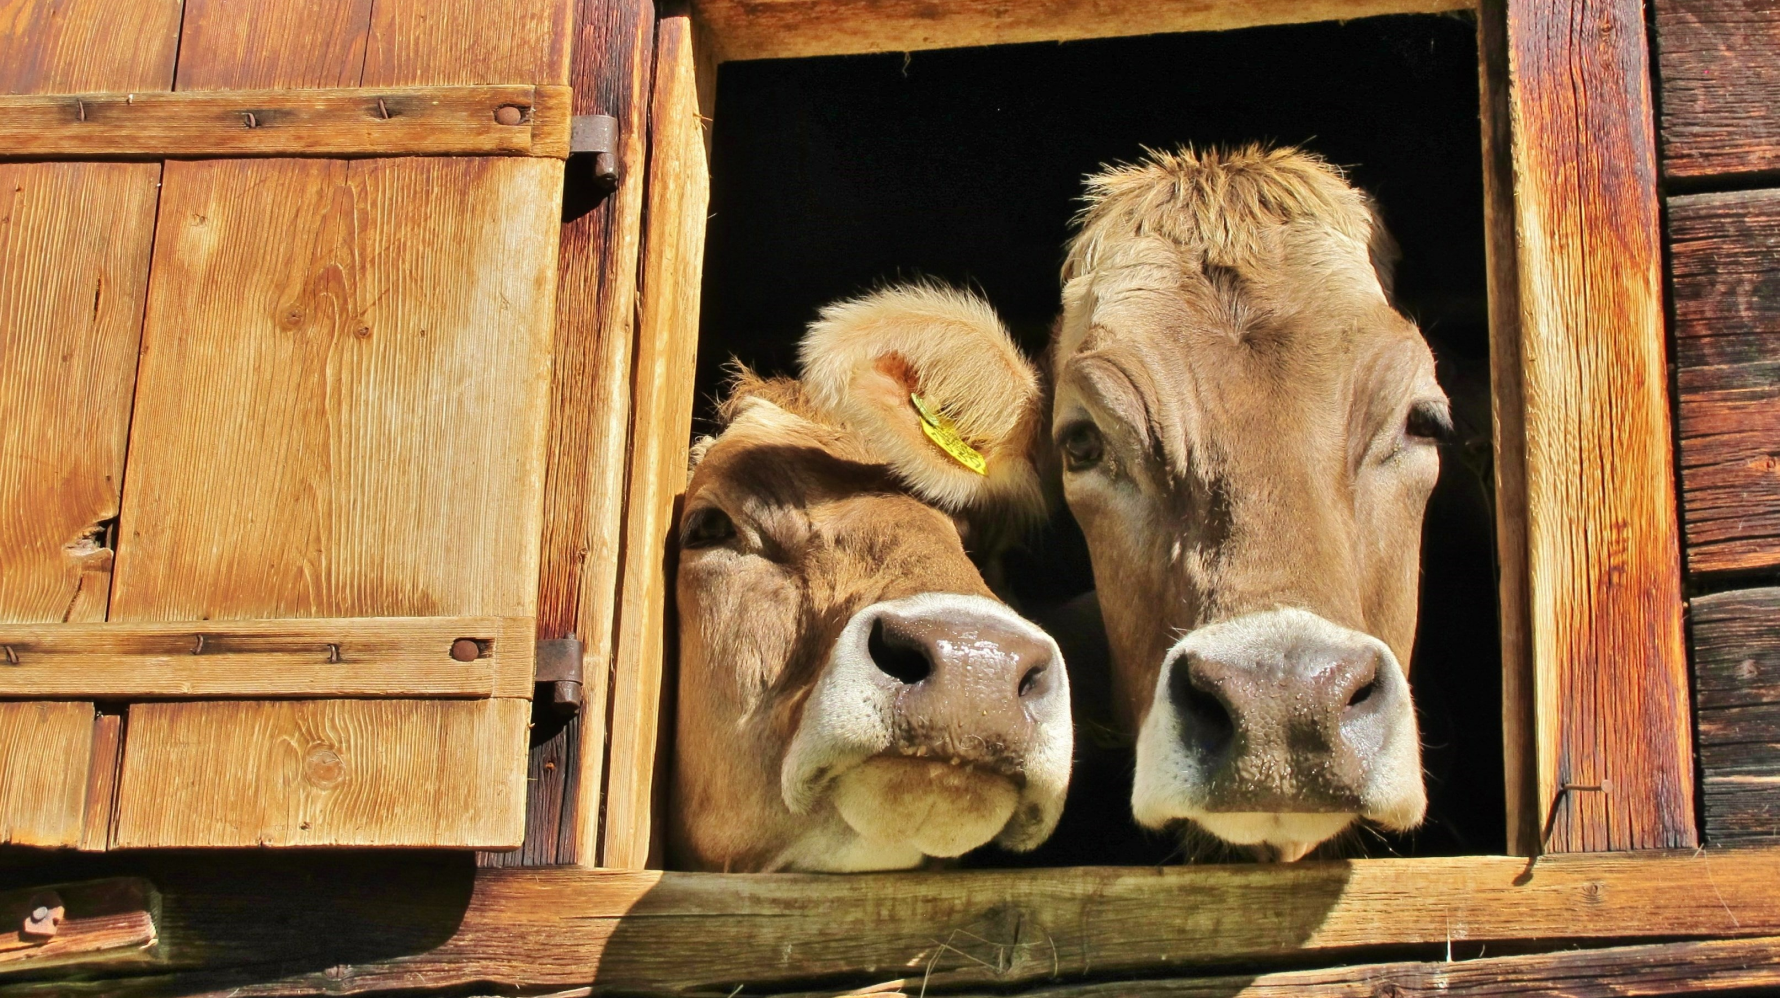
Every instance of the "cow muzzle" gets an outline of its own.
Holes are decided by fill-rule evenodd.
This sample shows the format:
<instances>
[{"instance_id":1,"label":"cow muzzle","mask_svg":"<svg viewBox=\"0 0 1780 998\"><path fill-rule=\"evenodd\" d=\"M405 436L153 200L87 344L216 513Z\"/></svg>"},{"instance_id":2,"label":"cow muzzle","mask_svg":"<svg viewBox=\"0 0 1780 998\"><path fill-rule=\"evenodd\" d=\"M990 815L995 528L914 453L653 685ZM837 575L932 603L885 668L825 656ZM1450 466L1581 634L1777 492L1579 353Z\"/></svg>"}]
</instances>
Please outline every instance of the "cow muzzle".
<instances>
[{"instance_id":1,"label":"cow muzzle","mask_svg":"<svg viewBox=\"0 0 1780 998\"><path fill-rule=\"evenodd\" d=\"M780 773L782 794L793 813L807 813L829 800L852 829L873 844L911 846L926 856L956 856L993 840L1016 851L1033 848L1051 834L1061 813L1073 749L1068 683L1061 654L1052 638L999 603L980 596L928 593L870 605L852 616L833 646L829 663L813 689Z\"/></svg>"},{"instance_id":2,"label":"cow muzzle","mask_svg":"<svg viewBox=\"0 0 1780 998\"><path fill-rule=\"evenodd\" d=\"M1255 847L1272 858L1295 860L1360 817L1397 831L1419 824L1426 807L1415 718L1403 669L1384 642L1303 610L1285 609L1252 614L1197 629L1176 643L1164 659L1153 702L1138 738L1133 807L1138 822L1156 828L1186 818L1228 843Z\"/></svg>"}]
</instances>

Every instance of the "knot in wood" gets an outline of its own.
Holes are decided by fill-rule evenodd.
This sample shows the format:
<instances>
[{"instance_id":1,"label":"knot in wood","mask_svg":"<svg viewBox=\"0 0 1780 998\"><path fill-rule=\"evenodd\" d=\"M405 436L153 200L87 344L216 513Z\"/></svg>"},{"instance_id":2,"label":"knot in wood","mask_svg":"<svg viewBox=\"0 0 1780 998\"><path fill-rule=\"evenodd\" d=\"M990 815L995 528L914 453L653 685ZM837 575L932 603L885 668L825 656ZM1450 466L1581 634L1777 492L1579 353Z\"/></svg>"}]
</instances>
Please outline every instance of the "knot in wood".
<instances>
[{"instance_id":1,"label":"knot in wood","mask_svg":"<svg viewBox=\"0 0 1780 998\"><path fill-rule=\"evenodd\" d=\"M338 784L346 774L343 760L338 753L328 746L313 746L308 752L304 761L304 780L318 789L328 789Z\"/></svg>"}]
</instances>

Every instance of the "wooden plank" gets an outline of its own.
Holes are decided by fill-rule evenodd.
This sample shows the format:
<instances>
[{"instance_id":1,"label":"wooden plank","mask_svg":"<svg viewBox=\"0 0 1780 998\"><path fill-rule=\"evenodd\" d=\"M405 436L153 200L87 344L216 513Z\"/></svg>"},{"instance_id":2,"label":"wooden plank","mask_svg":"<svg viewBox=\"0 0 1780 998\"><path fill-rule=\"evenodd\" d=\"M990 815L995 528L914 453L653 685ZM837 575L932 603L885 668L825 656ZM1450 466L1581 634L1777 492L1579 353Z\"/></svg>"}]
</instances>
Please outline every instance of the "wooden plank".
<instances>
[{"instance_id":1,"label":"wooden plank","mask_svg":"<svg viewBox=\"0 0 1780 998\"><path fill-rule=\"evenodd\" d=\"M1323 998L1413 998L1417 996L1460 996L1486 998L1534 993L1551 998L1620 998L1687 993L1693 994L1780 986L1780 937L1615 947L1555 953L1392 963L1142 982L1143 994L1168 998L1290 998L1311 993ZM1033 989L1019 994L1033 998L1107 998L1131 994L1132 982L1107 982ZM920 981L910 977L906 991L918 993Z\"/></svg>"},{"instance_id":2,"label":"wooden plank","mask_svg":"<svg viewBox=\"0 0 1780 998\"><path fill-rule=\"evenodd\" d=\"M1672 178L1697 178L1780 172L1780 9L1766 0L1658 0L1654 4L1657 48L1662 85L1664 171Z\"/></svg>"},{"instance_id":3,"label":"wooden plank","mask_svg":"<svg viewBox=\"0 0 1780 998\"><path fill-rule=\"evenodd\" d=\"M94 718L92 747L88 772L81 835L76 847L84 851L102 851L109 848L114 820L118 777L122 762L123 716L118 713L100 713Z\"/></svg>"},{"instance_id":4,"label":"wooden plank","mask_svg":"<svg viewBox=\"0 0 1780 998\"><path fill-rule=\"evenodd\" d=\"M196 90L446 86L472 84L567 84L568 0L522 0L494 5L468 0L276 0L244 4L228 0L187 0L180 44L177 90Z\"/></svg>"},{"instance_id":5,"label":"wooden plank","mask_svg":"<svg viewBox=\"0 0 1780 998\"><path fill-rule=\"evenodd\" d=\"M0 0L0 94L26 94L94 90L165 91L171 86L175 52L178 46L182 8L181 0Z\"/></svg>"},{"instance_id":6,"label":"wooden plank","mask_svg":"<svg viewBox=\"0 0 1780 998\"><path fill-rule=\"evenodd\" d=\"M1298 864L934 872L860 876L687 874L566 868L470 872L469 865L366 857L249 863L206 857L201 869L157 868L154 877L168 897L168 960L212 976L179 983L145 982L151 993L265 995L418 992L528 993L593 985L602 993L717 994L831 987L831 993L897 978L925 979L931 993L1084 980L1118 981L1280 962L1361 962L1369 954L1437 958L1450 943L1455 950L1699 938L1771 937L1780 934L1780 849L1520 857L1467 857ZM272 893L280 898L278 920L251 917Z\"/></svg>"},{"instance_id":7,"label":"wooden plank","mask_svg":"<svg viewBox=\"0 0 1780 998\"><path fill-rule=\"evenodd\" d=\"M1514 197L1514 154L1505 13L1500 3L1490 0L1479 14L1479 58L1489 331L1494 486L1502 665L1502 709L1507 842L1510 849L1531 853L1543 832L1538 797L1536 740L1527 527L1526 430L1520 322L1520 270Z\"/></svg>"},{"instance_id":8,"label":"wooden plank","mask_svg":"<svg viewBox=\"0 0 1780 998\"><path fill-rule=\"evenodd\" d=\"M619 120L619 185L589 210L586 200L602 195L584 178L572 180L564 198L567 222L562 228L538 614L540 638L578 635L584 647L583 711L554 739L569 744L534 747L534 767L562 753L563 763L532 783L534 797L559 781L563 812L551 861L594 863L599 853L599 805L603 786L607 694L613 647L630 413L630 385L645 169L648 101L652 79L655 12L650 0L581 0L574 46L573 84L576 114L610 114Z\"/></svg>"},{"instance_id":9,"label":"wooden plank","mask_svg":"<svg viewBox=\"0 0 1780 998\"><path fill-rule=\"evenodd\" d=\"M660 714L663 710L666 603L671 587L667 544L676 505L685 485L699 321L698 313L710 176L698 95L697 55L691 19L684 14L664 17L658 23L650 132L649 170L638 343L632 389L634 399L619 612L612 681L602 866L638 870L651 860Z\"/></svg>"},{"instance_id":10,"label":"wooden plank","mask_svg":"<svg viewBox=\"0 0 1780 998\"><path fill-rule=\"evenodd\" d=\"M80 839L86 781L91 756L94 709L91 703L0 702L0 844L53 847L74 846Z\"/></svg>"},{"instance_id":11,"label":"wooden plank","mask_svg":"<svg viewBox=\"0 0 1780 998\"><path fill-rule=\"evenodd\" d=\"M173 697L531 697L535 623L527 617L410 617L125 623L74 625L0 625L0 646L14 664L0 671L0 696L135 699ZM464 638L476 643L472 649L457 645Z\"/></svg>"},{"instance_id":12,"label":"wooden plank","mask_svg":"<svg viewBox=\"0 0 1780 998\"><path fill-rule=\"evenodd\" d=\"M27 937L17 930L0 935L0 975L59 967L111 970L157 963L159 894L147 880L135 877L121 877L83 883L50 885L0 893L0 924L17 927L38 907L56 905L66 912L53 937L42 939Z\"/></svg>"},{"instance_id":13,"label":"wooden plank","mask_svg":"<svg viewBox=\"0 0 1780 998\"><path fill-rule=\"evenodd\" d=\"M113 561L109 526L117 516L160 169L157 164L0 164L0 565L0 622L104 620Z\"/></svg>"},{"instance_id":14,"label":"wooden plank","mask_svg":"<svg viewBox=\"0 0 1780 998\"><path fill-rule=\"evenodd\" d=\"M1669 199L1670 266L1674 296L1681 472L1689 570L1696 572L1761 569L1780 565L1780 460L1773 455L1780 437L1780 190L1675 196Z\"/></svg>"},{"instance_id":15,"label":"wooden plank","mask_svg":"<svg viewBox=\"0 0 1780 998\"><path fill-rule=\"evenodd\" d=\"M115 847L218 846L445 846L459 848L513 848L523 840L524 757L530 704L524 700L498 699L472 702L433 700L152 703L132 705L120 787Z\"/></svg>"},{"instance_id":16,"label":"wooden plank","mask_svg":"<svg viewBox=\"0 0 1780 998\"><path fill-rule=\"evenodd\" d=\"M561 163L534 159L408 159L389 161L264 160L168 163L143 347L111 618L124 621L362 616L533 615Z\"/></svg>"},{"instance_id":17,"label":"wooden plank","mask_svg":"<svg viewBox=\"0 0 1780 998\"><path fill-rule=\"evenodd\" d=\"M1101 0L1029 0L1010 4L1004 0L958 0L940 5L922 0L693 0L693 14L699 28L712 34L717 58L724 61L915 50L1128 36L1170 32L1223 30L1261 25L1349 19L1379 15L1469 9L1476 5L1468 0L1254 0L1242 4L1216 0L1155 0L1145 3L1106 3Z\"/></svg>"},{"instance_id":18,"label":"wooden plank","mask_svg":"<svg viewBox=\"0 0 1780 998\"><path fill-rule=\"evenodd\" d=\"M0 97L0 155L33 158L154 157L512 155L564 158L568 155L570 92L564 86L484 86L480 87L381 88L286 91L216 91L156 94L98 93ZM510 124L496 115L511 115Z\"/></svg>"},{"instance_id":19,"label":"wooden plank","mask_svg":"<svg viewBox=\"0 0 1780 998\"><path fill-rule=\"evenodd\" d=\"M1491 113L1495 129L1507 128L1516 255L1491 267L1511 266L1517 285L1512 329L1498 310L1495 337L1517 337L1519 419L1499 419L1497 432L1517 436L1518 467L1504 472L1497 485L1525 491L1502 502L1524 516L1524 549L1503 563L1525 566L1526 590L1504 589L1503 613L1527 616L1506 626L1511 653L1525 634L1526 663L1509 665L1507 710L1531 710L1508 722L1510 801L1518 801L1509 832L1514 851L1592 851L1691 845L1694 841L1692 760L1661 295L1660 223L1646 47L1639 0L1502 0L1485 6L1486 90L1506 103ZM1564 786L1606 786L1606 791L1563 791Z\"/></svg>"},{"instance_id":20,"label":"wooden plank","mask_svg":"<svg viewBox=\"0 0 1780 998\"><path fill-rule=\"evenodd\" d=\"M1692 629L1705 834L1708 842L1716 845L1780 840L1780 588L1763 588L1704 595L1691 600Z\"/></svg>"}]
</instances>

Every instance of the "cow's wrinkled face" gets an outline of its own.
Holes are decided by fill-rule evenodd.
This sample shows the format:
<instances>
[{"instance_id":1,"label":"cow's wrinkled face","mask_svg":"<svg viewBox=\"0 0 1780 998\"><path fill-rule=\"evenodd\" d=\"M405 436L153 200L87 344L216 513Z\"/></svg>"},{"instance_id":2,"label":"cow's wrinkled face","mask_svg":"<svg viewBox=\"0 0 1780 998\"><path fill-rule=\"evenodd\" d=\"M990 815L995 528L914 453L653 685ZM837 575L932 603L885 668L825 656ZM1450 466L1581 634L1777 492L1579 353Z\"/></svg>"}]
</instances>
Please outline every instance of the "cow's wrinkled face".
<instances>
[{"instance_id":1,"label":"cow's wrinkled face","mask_svg":"<svg viewBox=\"0 0 1780 998\"><path fill-rule=\"evenodd\" d=\"M672 831L677 861L703 869L856 871L913 867L930 857L952 857L993 841L1013 850L1030 849L1048 837L1061 812L1073 747L1067 677L1056 643L993 596L963 545L962 531L995 536L1043 509L1030 452L1043 435L1037 377L985 305L972 297L933 287L896 288L827 308L805 338L800 380L740 377L725 408L724 433L702 444L681 513L677 587L680 673Z\"/></svg>"},{"instance_id":2,"label":"cow's wrinkled face","mask_svg":"<svg viewBox=\"0 0 1780 998\"><path fill-rule=\"evenodd\" d=\"M1052 434L1062 462L1066 497L1088 540L1115 667L1116 711L1138 741L1133 814L1152 828L1187 821L1267 858L1296 859L1360 817L1397 830L1418 824L1425 810L1417 731L1405 671L1415 632L1421 518L1440 468L1436 442L1447 424L1447 403L1420 333L1388 304L1364 236L1311 218L1258 225L1238 212L1220 217L1214 204L1204 221L1230 229L1254 225L1221 245L1136 232L1107 236L1073 258L1057 340Z\"/></svg>"},{"instance_id":3,"label":"cow's wrinkled face","mask_svg":"<svg viewBox=\"0 0 1780 998\"><path fill-rule=\"evenodd\" d=\"M955 856L995 839L1019 849L1043 841L1060 813L1070 754L1068 691L1060 655L1051 639L992 597L964 548L956 520L907 494L886 471L835 444L839 435L767 406L759 406L712 445L691 481L682 516L678 594L682 660L676 823L685 852L700 866L735 869L857 870L907 868L930 856Z\"/></svg>"}]
</instances>

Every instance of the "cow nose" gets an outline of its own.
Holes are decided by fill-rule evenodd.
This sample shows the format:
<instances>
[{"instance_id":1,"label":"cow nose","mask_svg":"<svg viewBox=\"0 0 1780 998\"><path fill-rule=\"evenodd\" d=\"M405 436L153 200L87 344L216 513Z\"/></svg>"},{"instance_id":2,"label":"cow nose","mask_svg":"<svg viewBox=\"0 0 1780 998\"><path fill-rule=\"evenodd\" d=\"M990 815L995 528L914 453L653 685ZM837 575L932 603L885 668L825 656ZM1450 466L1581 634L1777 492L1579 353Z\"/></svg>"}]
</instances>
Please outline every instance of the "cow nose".
<instances>
[{"instance_id":1,"label":"cow nose","mask_svg":"<svg viewBox=\"0 0 1780 998\"><path fill-rule=\"evenodd\" d=\"M1381 669L1389 667L1374 648L1349 644L1306 642L1285 648L1257 649L1242 655L1216 655L1184 651L1169 658L1169 699L1180 720L1180 735L1189 751L1198 756L1208 777L1207 811L1273 812L1353 811L1360 807L1369 757L1380 748L1380 718L1397 707L1398 687L1381 681Z\"/></svg>"},{"instance_id":2,"label":"cow nose","mask_svg":"<svg viewBox=\"0 0 1780 998\"><path fill-rule=\"evenodd\" d=\"M967 613L940 605L913 610L885 607L871 623L866 640L867 655L878 670L898 684L895 711L906 740L902 750L919 755L940 755L998 767L1023 753L1050 701L1061 695L1065 678L1053 644L1020 621L981 613Z\"/></svg>"},{"instance_id":3,"label":"cow nose","mask_svg":"<svg viewBox=\"0 0 1780 998\"><path fill-rule=\"evenodd\" d=\"M965 687L959 692L988 697L1009 704L1046 695L1054 686L1054 661L1050 648L1025 634L991 622L975 621L963 623L928 617L902 617L885 614L873 621L867 640L867 653L879 670L909 686L931 682L944 688Z\"/></svg>"}]
</instances>

